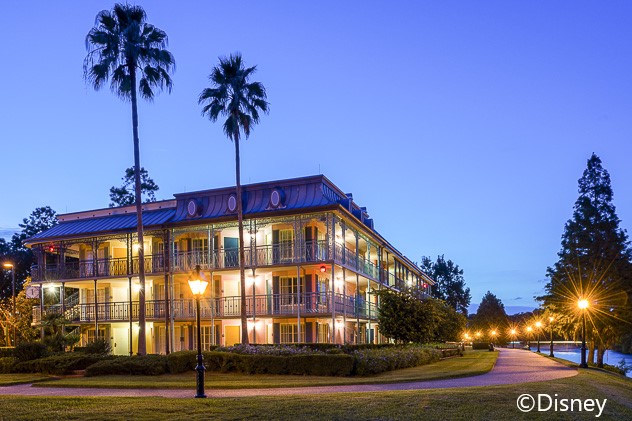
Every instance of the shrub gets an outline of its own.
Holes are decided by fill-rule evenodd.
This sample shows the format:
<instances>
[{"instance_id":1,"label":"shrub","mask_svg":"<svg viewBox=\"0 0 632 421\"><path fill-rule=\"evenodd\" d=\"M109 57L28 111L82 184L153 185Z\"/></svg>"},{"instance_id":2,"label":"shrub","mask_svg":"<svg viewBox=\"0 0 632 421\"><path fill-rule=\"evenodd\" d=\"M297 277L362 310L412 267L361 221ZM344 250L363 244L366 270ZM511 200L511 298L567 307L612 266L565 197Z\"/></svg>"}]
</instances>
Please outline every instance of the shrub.
<instances>
[{"instance_id":1,"label":"shrub","mask_svg":"<svg viewBox=\"0 0 632 421\"><path fill-rule=\"evenodd\" d=\"M1 347L0 350L0 358L10 357L14 357L14 348L12 347Z\"/></svg>"},{"instance_id":2,"label":"shrub","mask_svg":"<svg viewBox=\"0 0 632 421\"><path fill-rule=\"evenodd\" d=\"M146 355L144 356L120 356L105 360L102 360L91 365L86 370L86 376L93 376L117 374L120 375L158 375L165 374L168 370L167 357L163 355Z\"/></svg>"},{"instance_id":3,"label":"shrub","mask_svg":"<svg viewBox=\"0 0 632 421\"><path fill-rule=\"evenodd\" d=\"M475 350L489 350L490 343L488 342L473 342L472 345L472 349Z\"/></svg>"},{"instance_id":4,"label":"shrub","mask_svg":"<svg viewBox=\"0 0 632 421\"><path fill-rule=\"evenodd\" d=\"M17 358L18 362L28 361L38 359L44 357L49 354L46 345L38 341L33 342L24 342L17 345L14 350L14 356Z\"/></svg>"},{"instance_id":5,"label":"shrub","mask_svg":"<svg viewBox=\"0 0 632 421\"><path fill-rule=\"evenodd\" d=\"M24 373L34 373L55 374L59 375L71 373L76 370L84 370L89 366L102 360L103 357L95 355L88 355L72 353L65 353L51 356L34 360L20 362L15 365L14 371Z\"/></svg>"},{"instance_id":6,"label":"shrub","mask_svg":"<svg viewBox=\"0 0 632 421\"><path fill-rule=\"evenodd\" d=\"M321 355L315 354L313 355L300 355L289 357L288 362L288 370L289 374L309 375L320 376L350 376L354 367L354 356L343 354L329 354Z\"/></svg>"},{"instance_id":7,"label":"shrub","mask_svg":"<svg viewBox=\"0 0 632 421\"><path fill-rule=\"evenodd\" d=\"M16 359L12 357L0 357L0 374L4 374L13 372Z\"/></svg>"},{"instance_id":8,"label":"shrub","mask_svg":"<svg viewBox=\"0 0 632 421\"><path fill-rule=\"evenodd\" d=\"M427 364L438 361L441 357L441 353L439 350L417 346L406 346L402 347L387 349L374 349L358 350L353 353L355 360L353 374L360 375L364 375L377 374L382 372L411 367Z\"/></svg>"},{"instance_id":9,"label":"shrub","mask_svg":"<svg viewBox=\"0 0 632 421\"><path fill-rule=\"evenodd\" d=\"M167 355L167 361L168 371L173 374L180 373L193 370L197 364L197 351L177 351L179 352L174 352Z\"/></svg>"},{"instance_id":10,"label":"shrub","mask_svg":"<svg viewBox=\"0 0 632 421\"><path fill-rule=\"evenodd\" d=\"M111 345L109 341L104 339L99 339L89 343L85 346L79 349L75 348L75 351L82 352L88 354L107 355L111 354L112 349Z\"/></svg>"}]
</instances>

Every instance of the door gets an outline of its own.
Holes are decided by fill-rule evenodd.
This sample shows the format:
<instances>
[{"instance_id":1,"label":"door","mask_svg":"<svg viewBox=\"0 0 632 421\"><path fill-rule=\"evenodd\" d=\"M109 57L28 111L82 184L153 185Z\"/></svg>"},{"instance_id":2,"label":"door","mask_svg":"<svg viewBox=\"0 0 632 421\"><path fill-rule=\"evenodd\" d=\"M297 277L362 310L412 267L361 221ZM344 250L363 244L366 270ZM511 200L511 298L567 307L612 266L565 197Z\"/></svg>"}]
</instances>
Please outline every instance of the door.
<instances>
[{"instance_id":1,"label":"door","mask_svg":"<svg viewBox=\"0 0 632 421\"><path fill-rule=\"evenodd\" d=\"M225 326L224 331L225 329L225 338L224 342L225 346L231 346L240 343L240 326Z\"/></svg>"},{"instance_id":2,"label":"door","mask_svg":"<svg viewBox=\"0 0 632 421\"><path fill-rule=\"evenodd\" d=\"M228 237L224 237L224 267L237 267L239 264L238 256L239 258L239 245L238 238Z\"/></svg>"}]
</instances>

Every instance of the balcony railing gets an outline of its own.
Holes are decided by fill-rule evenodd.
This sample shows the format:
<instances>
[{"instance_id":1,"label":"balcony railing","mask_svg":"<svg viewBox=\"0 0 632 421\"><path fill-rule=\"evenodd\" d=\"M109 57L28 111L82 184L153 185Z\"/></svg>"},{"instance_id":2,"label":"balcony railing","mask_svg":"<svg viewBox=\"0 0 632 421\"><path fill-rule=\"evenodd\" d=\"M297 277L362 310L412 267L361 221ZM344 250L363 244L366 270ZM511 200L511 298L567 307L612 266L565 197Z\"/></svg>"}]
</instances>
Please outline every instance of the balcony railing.
<instances>
[{"instance_id":1,"label":"balcony railing","mask_svg":"<svg viewBox=\"0 0 632 421\"><path fill-rule=\"evenodd\" d=\"M297 245L293 243L255 246L255 248L248 247L244 249L245 264L247 268L333 261L337 264L359 272L371 279L392 286L403 286L404 281L360 256L342 244L336 243L330 247L325 240L303 242ZM93 279L111 277L124 277L137 274L139 267L138 257L133 257L130 266L125 258L113 258L84 261L67 262L63 264L47 264L43 269L35 265L30 269L34 281L54 281L74 279ZM173 255L170 263L172 272L191 272L199 265L204 270L237 268L239 264L239 249L222 249L209 251L208 249L177 252ZM145 273L150 274L164 273L165 268L165 258L163 254L145 256Z\"/></svg>"},{"instance_id":2,"label":"balcony railing","mask_svg":"<svg viewBox=\"0 0 632 421\"><path fill-rule=\"evenodd\" d=\"M298 294L274 294L250 296L246 297L246 305L247 317L297 316L299 311L302 316L318 315L328 317L332 314L331 294L314 292ZM66 318L70 323L113 322L124 322L130 320L130 314L133 321L138 320L139 301L131 302L114 302L78 304L72 307L67 307L64 313ZM202 319L239 317L241 309L241 300L239 296L202 299L200 308ZM336 314L353 318L358 317L364 319L377 319L377 309L375 304L337 293L334 298L334 306ZM195 299L174 299L173 304L173 315L176 320L195 320ZM152 300L145 303L146 319L165 319L165 300ZM44 306L43 315L39 306L33 307L33 322L38 323L49 314L62 314L62 309L61 305Z\"/></svg>"}]
</instances>

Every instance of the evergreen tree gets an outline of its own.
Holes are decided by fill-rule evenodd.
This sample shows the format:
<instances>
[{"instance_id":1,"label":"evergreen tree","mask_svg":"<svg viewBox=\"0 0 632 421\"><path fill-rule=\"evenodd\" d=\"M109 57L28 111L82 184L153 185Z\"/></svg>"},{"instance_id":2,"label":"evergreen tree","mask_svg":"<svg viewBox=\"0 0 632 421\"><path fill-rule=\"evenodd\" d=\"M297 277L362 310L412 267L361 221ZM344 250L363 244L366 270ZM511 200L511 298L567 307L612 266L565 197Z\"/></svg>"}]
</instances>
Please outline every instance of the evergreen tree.
<instances>
[{"instance_id":1,"label":"evergreen tree","mask_svg":"<svg viewBox=\"0 0 632 421\"><path fill-rule=\"evenodd\" d=\"M437 256L437 261L433 262L429 257L422 257L421 269L432 278L436 283L432 289L432 295L437 298L443 300L456 310L467 316L467 309L470 304L471 300L470 288L465 286L465 281L463 275L463 270L451 260L445 260L444 255Z\"/></svg>"},{"instance_id":2,"label":"evergreen tree","mask_svg":"<svg viewBox=\"0 0 632 421\"><path fill-rule=\"evenodd\" d=\"M499 335L504 334L508 325L508 318L502 301L489 291L483 297L476 313L473 317L472 326L476 329L484 331L487 333L492 329L497 331Z\"/></svg>"},{"instance_id":3,"label":"evergreen tree","mask_svg":"<svg viewBox=\"0 0 632 421\"><path fill-rule=\"evenodd\" d=\"M574 206L573 216L565 225L557 263L546 271L550 281L546 286L547 295L540 297L545 306L574 320L568 329L579 333L580 313L577 309L577 301L582 298L588 299L590 304L587 316L587 337L591 351L588 359L592 361L595 346L598 352L597 364L602 366L605 349L612 346L624 333L632 329L630 322L630 299L632 295L632 270L630 245L626 231L619 227L620 221L616 214L613 198L613 193L609 174L603 167L600 158L593 153L587 163L587 167L579 181L579 196Z\"/></svg>"},{"instance_id":4,"label":"evergreen tree","mask_svg":"<svg viewBox=\"0 0 632 421\"><path fill-rule=\"evenodd\" d=\"M125 170L125 175L122 179L124 183L121 187L112 186L110 189L110 197L111 201L109 207L134 205L135 201L135 180L134 167L130 167ZM143 203L155 202L156 200L155 193L160 189L151 177L150 179L147 169L141 168L141 194L144 198Z\"/></svg>"}]
</instances>

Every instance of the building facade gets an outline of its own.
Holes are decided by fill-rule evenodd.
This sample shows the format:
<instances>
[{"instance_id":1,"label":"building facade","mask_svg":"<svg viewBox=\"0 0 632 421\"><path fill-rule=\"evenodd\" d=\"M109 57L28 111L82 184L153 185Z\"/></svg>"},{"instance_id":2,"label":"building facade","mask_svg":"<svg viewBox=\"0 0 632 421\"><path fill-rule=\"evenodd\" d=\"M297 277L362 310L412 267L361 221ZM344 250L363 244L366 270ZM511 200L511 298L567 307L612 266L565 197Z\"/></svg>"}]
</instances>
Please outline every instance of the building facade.
<instances>
[{"instance_id":1,"label":"building facade","mask_svg":"<svg viewBox=\"0 0 632 421\"><path fill-rule=\"evenodd\" d=\"M250 343L379 343L385 341L377 323L378 298L371 292L382 289L416 285L429 294L433 281L377 233L367 212L325 177L320 175L243 186L244 235L245 247L247 326ZM198 264L209 283L201 303L202 346L235 344L241 341L239 262L239 252L235 187L175 194L175 199L143 204L147 353L161 353L195 348L195 302L187 283ZM115 354L131 354L137 352L139 293L135 206L128 206L60 215L58 225L27 240L38 260L32 271L32 285L40 285L41 303L33 309L33 324L38 327L48 314L63 314L69 322L66 329L77 329L83 345L97 338L109 339Z\"/></svg>"}]
</instances>

